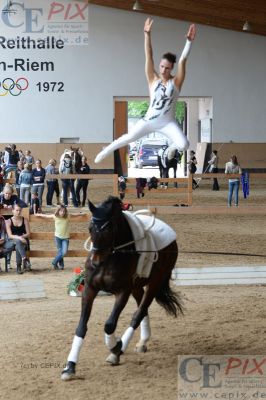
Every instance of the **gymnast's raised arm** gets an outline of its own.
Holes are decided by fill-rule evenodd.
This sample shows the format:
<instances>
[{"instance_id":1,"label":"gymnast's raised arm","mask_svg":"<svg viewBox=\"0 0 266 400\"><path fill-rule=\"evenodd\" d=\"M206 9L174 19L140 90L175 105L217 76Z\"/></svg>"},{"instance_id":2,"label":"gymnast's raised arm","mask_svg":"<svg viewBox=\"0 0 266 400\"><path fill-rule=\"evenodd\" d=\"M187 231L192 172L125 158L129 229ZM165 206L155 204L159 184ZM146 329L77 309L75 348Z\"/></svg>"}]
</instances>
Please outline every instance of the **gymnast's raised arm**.
<instances>
[{"instance_id":1,"label":"gymnast's raised arm","mask_svg":"<svg viewBox=\"0 0 266 400\"><path fill-rule=\"evenodd\" d=\"M185 71L186 63L191 47L193 39L194 40L196 33L195 25L193 23L189 28L187 35L187 38L185 46L179 60L177 68L177 72L174 78L175 87L176 86L180 91L185 78Z\"/></svg>"},{"instance_id":2,"label":"gymnast's raised arm","mask_svg":"<svg viewBox=\"0 0 266 400\"><path fill-rule=\"evenodd\" d=\"M151 42L151 27L153 23L153 21L151 18L147 18L144 25L144 40L145 60L145 72L146 76L149 86L152 84L157 75L154 68L154 64L152 47Z\"/></svg>"}]
</instances>

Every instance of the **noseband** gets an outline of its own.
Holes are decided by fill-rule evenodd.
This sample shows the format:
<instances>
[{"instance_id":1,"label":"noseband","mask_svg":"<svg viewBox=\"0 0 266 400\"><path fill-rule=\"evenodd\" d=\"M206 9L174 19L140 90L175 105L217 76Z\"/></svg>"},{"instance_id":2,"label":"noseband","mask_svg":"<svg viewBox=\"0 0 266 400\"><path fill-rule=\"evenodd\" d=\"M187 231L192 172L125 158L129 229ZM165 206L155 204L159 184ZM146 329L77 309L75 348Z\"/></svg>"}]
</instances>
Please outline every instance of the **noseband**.
<instances>
[{"instance_id":1,"label":"noseband","mask_svg":"<svg viewBox=\"0 0 266 400\"><path fill-rule=\"evenodd\" d=\"M100 221L101 222L104 220L94 217L92 217L92 224L94 227L96 232L98 233L104 230L104 228L110 224L111 222L111 220L108 220L104 222L100 225Z\"/></svg>"}]
</instances>

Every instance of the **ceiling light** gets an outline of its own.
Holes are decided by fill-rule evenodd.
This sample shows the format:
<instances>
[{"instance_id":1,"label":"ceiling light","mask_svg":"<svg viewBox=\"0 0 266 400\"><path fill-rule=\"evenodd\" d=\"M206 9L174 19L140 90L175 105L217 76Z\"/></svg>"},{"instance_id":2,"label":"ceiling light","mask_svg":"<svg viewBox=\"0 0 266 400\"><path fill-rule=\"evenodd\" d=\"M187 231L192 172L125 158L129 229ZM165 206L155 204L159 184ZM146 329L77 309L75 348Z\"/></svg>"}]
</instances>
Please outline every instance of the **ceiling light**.
<instances>
[{"instance_id":1,"label":"ceiling light","mask_svg":"<svg viewBox=\"0 0 266 400\"><path fill-rule=\"evenodd\" d=\"M247 21L246 21L243 26L242 30L245 31L251 31L251 26L249 22Z\"/></svg>"},{"instance_id":2,"label":"ceiling light","mask_svg":"<svg viewBox=\"0 0 266 400\"><path fill-rule=\"evenodd\" d=\"M143 7L142 6L138 0L136 0L133 6L133 10L136 11L143 11Z\"/></svg>"}]
</instances>

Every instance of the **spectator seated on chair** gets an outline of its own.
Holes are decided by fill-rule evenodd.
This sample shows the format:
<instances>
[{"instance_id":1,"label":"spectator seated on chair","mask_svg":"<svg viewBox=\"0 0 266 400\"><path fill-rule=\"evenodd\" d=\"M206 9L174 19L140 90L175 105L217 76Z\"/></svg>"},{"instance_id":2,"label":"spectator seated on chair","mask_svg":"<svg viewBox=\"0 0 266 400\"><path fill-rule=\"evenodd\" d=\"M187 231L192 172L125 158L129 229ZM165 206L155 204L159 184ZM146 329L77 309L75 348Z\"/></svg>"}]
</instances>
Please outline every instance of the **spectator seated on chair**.
<instances>
[{"instance_id":1,"label":"spectator seated on chair","mask_svg":"<svg viewBox=\"0 0 266 400\"><path fill-rule=\"evenodd\" d=\"M6 220L6 229L9 240L12 244L16 246L16 253L17 273L22 274L24 270L28 271L31 270L31 265L29 260L27 257L27 250L29 250L29 244L30 230L29 223L28 219L21 216L21 207L17 204L15 204L12 209L13 216L10 219Z\"/></svg>"},{"instance_id":2,"label":"spectator seated on chair","mask_svg":"<svg viewBox=\"0 0 266 400\"><path fill-rule=\"evenodd\" d=\"M0 258L4 258L5 260L5 269L7 273L10 267L11 255L15 247L14 244L9 241L8 238L6 231L6 227L5 220L3 216L0 216ZM0 270L1 272L1 267Z\"/></svg>"}]
</instances>

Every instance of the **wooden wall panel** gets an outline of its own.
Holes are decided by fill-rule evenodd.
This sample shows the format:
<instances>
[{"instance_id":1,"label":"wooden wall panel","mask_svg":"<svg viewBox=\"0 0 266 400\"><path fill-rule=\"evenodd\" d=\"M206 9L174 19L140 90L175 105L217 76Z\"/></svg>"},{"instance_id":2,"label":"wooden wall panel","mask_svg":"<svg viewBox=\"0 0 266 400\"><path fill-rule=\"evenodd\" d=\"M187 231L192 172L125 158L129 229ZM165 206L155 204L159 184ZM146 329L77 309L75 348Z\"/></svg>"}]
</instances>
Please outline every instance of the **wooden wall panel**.
<instances>
[{"instance_id":1,"label":"wooden wall panel","mask_svg":"<svg viewBox=\"0 0 266 400\"><path fill-rule=\"evenodd\" d=\"M115 108L114 131L114 139L118 138L123 134L127 132L128 128L128 105L126 101L115 101ZM115 152L115 174L126 176L127 174L127 157L128 151L127 147L124 147Z\"/></svg>"}]
</instances>

